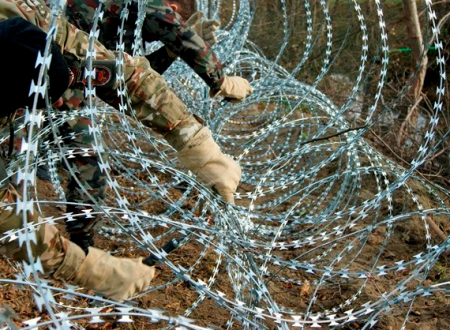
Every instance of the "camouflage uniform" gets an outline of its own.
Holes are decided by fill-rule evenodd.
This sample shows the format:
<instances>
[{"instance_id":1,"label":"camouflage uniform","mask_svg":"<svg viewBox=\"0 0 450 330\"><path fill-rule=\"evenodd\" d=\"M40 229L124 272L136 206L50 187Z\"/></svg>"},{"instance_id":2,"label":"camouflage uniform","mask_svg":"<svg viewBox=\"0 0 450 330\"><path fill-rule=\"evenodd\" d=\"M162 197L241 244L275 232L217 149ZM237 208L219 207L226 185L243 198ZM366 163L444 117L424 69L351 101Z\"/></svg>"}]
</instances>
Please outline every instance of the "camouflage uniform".
<instances>
[{"instance_id":1,"label":"camouflage uniform","mask_svg":"<svg viewBox=\"0 0 450 330\"><path fill-rule=\"evenodd\" d=\"M168 87L164 79L150 67L149 63L145 57L132 57L125 53L123 71L124 79L132 109L127 109L135 112L136 117L145 125L162 134L171 145L177 150L181 150L185 145L203 126L193 115L188 113L184 104ZM49 29L50 14L46 4L39 0L0 0L0 20L16 17L22 17L45 31ZM89 43L89 38L87 34L83 33L63 19L59 20L55 41L65 56L72 57L82 60L86 54ZM43 233L39 228L38 242L44 242L46 247L56 250L51 254L58 256L65 253L64 244L54 244L50 242L61 241L58 231L51 226L41 226ZM120 103L116 87L108 90L97 89L97 96L114 107L119 108ZM94 48L97 60L116 60L114 52L107 50L100 42L95 42ZM8 223L8 213L7 208L2 211L2 218ZM13 190L8 190L10 195L12 200L16 198ZM20 226L21 217L19 221L14 222L14 226ZM194 39L202 39L195 35ZM208 76L207 71L203 76ZM200 56L200 61L204 60Z\"/></svg>"},{"instance_id":2,"label":"camouflage uniform","mask_svg":"<svg viewBox=\"0 0 450 330\"><path fill-rule=\"evenodd\" d=\"M142 38L144 42L152 42L158 40L190 66L205 82L213 91L217 91L223 82L223 75L221 64L208 44L203 41L193 30L182 21L181 17L168 6L164 5L162 0L149 0L147 4L145 21L142 30ZM117 32L121 25L122 20L120 16L124 6L124 0L107 0L104 5L104 13L103 18L99 25L99 41L109 49L114 50L119 39ZM68 20L80 29L89 32L92 26L95 10L99 4L99 0L68 0L66 14ZM129 13L124 25L125 34L123 39L126 52L132 53L132 43L135 39L134 34L138 12L138 1L133 1L128 7ZM147 57L153 69L161 74L170 66L174 59L168 56L166 49L163 47Z\"/></svg>"},{"instance_id":3,"label":"camouflage uniform","mask_svg":"<svg viewBox=\"0 0 450 330\"><path fill-rule=\"evenodd\" d=\"M67 207L66 212L78 215L66 222L66 230L70 235L72 241L85 248L92 243L94 232L94 227L97 222L95 216L86 216L82 210L86 210L85 206L77 206L77 204L90 204L91 200L82 190L78 184L78 180L82 185L95 200L99 201L105 199L106 187L106 175L102 173L96 155L92 150L87 152L85 151L91 149L93 139L89 132L89 126L93 125L88 118L82 117L66 121L62 126L58 127L59 136L64 147L72 156L67 158L70 167L75 169L76 178L70 176L66 191ZM8 159L15 159L17 154L21 149L22 141L28 134L28 129L25 127L19 130L19 127L22 123L23 110L18 110L15 114L16 120L12 123L15 131L13 142L6 139L2 147L3 150L9 149L10 142L14 144ZM53 141L53 135L50 130L47 136L42 137L48 141Z\"/></svg>"},{"instance_id":4,"label":"camouflage uniform","mask_svg":"<svg viewBox=\"0 0 450 330\"><path fill-rule=\"evenodd\" d=\"M133 57L124 52L124 60L123 73L128 96L132 110L140 121L147 126L162 134L175 149L179 150L202 128L202 124L193 115L188 113L184 104L170 89L163 77L152 69L145 57ZM0 0L0 19L20 16L38 26L46 32L49 27L50 13L45 4L39 0ZM86 54L89 42L89 38L87 34L80 31L65 20L60 19L55 42L61 49L66 57L71 56L82 60ZM105 102L118 109L120 104L117 87L106 90L97 89L97 96ZM94 45L97 60L116 60L116 54L103 46L100 42L96 41ZM186 127L191 128L186 131ZM195 37L201 40L197 35Z\"/></svg>"},{"instance_id":5,"label":"camouflage uniform","mask_svg":"<svg viewBox=\"0 0 450 330\"><path fill-rule=\"evenodd\" d=\"M31 250L34 257L39 256L40 258L44 273L54 273L59 267L63 261L66 254L68 242L54 225L42 224L36 230L36 243L31 242ZM23 228L22 212L16 215L16 210L9 206L16 203L20 200L20 196L12 185L10 184L0 190L0 233L4 233L8 231ZM1 254L18 261L26 261L30 264L25 243L20 247L18 238L11 240L10 237L6 237L0 248ZM38 223L42 221L42 216L35 210L27 215L27 223Z\"/></svg>"},{"instance_id":6,"label":"camouflage uniform","mask_svg":"<svg viewBox=\"0 0 450 330\"><path fill-rule=\"evenodd\" d=\"M36 260L29 260L26 244L19 245L18 232L24 232L23 211L16 213L16 205L21 199L7 174L6 167L8 162L13 156L7 155L5 145L2 145L0 156L0 232L1 236L0 247L0 254L12 258L17 261L25 261L30 264ZM55 226L44 223L36 227L35 234L36 238L35 243L30 241L32 257L40 257L42 268L45 273L54 273L61 265L66 255L69 243ZM31 224L42 222L43 218L40 213L34 209L27 211L27 224ZM9 129L7 121L2 120L0 131L1 136L9 135ZM20 143L21 139L14 139L14 148L20 147ZM26 127L21 131L26 133Z\"/></svg>"}]
</instances>

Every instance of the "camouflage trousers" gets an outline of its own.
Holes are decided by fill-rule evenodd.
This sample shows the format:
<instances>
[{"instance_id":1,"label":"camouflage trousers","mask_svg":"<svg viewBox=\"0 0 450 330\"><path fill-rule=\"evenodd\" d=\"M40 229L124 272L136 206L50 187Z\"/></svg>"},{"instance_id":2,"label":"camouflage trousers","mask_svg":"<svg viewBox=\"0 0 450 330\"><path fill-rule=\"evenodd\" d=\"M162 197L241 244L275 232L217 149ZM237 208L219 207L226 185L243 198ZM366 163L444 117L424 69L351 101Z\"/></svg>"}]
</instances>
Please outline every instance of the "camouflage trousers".
<instances>
[{"instance_id":1,"label":"camouflage trousers","mask_svg":"<svg viewBox=\"0 0 450 330\"><path fill-rule=\"evenodd\" d=\"M88 118L79 117L68 121L59 128L59 132L63 143L64 148L74 156L73 158L68 158L69 165L74 170L68 182L66 191L67 207L67 212L71 212L75 214L83 214L83 216L75 216L74 220L66 221L66 229L71 235L75 235L89 233L93 234L94 227L97 222L97 217L93 216L85 216L83 210L93 209L85 206L78 206L78 204L92 204L90 196L100 203L105 197L107 184L106 181L106 175L101 171L96 153L92 151L92 145L93 139L89 132L89 128L92 124ZM83 188L78 183L79 181ZM88 193L87 195L84 190Z\"/></svg>"}]
</instances>

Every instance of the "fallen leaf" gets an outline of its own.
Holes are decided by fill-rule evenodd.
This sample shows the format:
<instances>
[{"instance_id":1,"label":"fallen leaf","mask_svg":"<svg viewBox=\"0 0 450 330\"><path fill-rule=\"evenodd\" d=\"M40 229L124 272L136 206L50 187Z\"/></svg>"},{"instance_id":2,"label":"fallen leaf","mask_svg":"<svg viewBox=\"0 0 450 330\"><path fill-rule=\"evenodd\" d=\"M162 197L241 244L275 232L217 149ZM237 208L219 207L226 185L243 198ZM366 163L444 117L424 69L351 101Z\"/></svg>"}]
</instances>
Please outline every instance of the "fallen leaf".
<instances>
[{"instance_id":1,"label":"fallen leaf","mask_svg":"<svg viewBox=\"0 0 450 330\"><path fill-rule=\"evenodd\" d=\"M178 302L174 302L174 303L166 305L165 308L178 308L180 307L180 303Z\"/></svg>"},{"instance_id":2,"label":"fallen leaf","mask_svg":"<svg viewBox=\"0 0 450 330\"><path fill-rule=\"evenodd\" d=\"M308 297L309 296L310 282L308 280L304 280L304 281L300 289L300 295L304 297Z\"/></svg>"}]
</instances>

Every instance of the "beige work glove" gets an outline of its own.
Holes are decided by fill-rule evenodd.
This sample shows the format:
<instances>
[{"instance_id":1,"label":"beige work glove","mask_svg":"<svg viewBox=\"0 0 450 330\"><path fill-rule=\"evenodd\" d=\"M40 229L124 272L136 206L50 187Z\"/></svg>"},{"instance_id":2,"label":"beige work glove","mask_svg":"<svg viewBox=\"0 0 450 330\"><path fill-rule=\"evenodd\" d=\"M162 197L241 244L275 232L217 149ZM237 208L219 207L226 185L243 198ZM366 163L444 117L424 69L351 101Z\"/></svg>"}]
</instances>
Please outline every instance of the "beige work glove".
<instances>
[{"instance_id":1,"label":"beige work glove","mask_svg":"<svg viewBox=\"0 0 450 330\"><path fill-rule=\"evenodd\" d=\"M221 95L226 98L231 99L232 102L241 102L249 95L253 92L252 88L250 84L246 79L236 76L225 76L224 81L218 90L210 90L210 96L215 97Z\"/></svg>"},{"instance_id":2,"label":"beige work glove","mask_svg":"<svg viewBox=\"0 0 450 330\"><path fill-rule=\"evenodd\" d=\"M127 258L119 258L112 256L101 250L91 247L87 256L76 244L69 242L66 256L61 266L57 269L53 275L56 278L61 278L65 280L73 279L74 284L102 293L108 298L119 302L129 298L148 288L150 282L154 276L155 272L155 267L150 267L142 263L142 258L131 259Z\"/></svg>"},{"instance_id":3,"label":"beige work glove","mask_svg":"<svg viewBox=\"0 0 450 330\"><path fill-rule=\"evenodd\" d=\"M185 23L190 26L190 28L194 30L203 40L212 46L217 43L217 39L215 35L216 30L220 27L220 21L210 19L206 19L202 20L203 14L202 12L195 12Z\"/></svg>"},{"instance_id":4,"label":"beige work glove","mask_svg":"<svg viewBox=\"0 0 450 330\"><path fill-rule=\"evenodd\" d=\"M178 152L178 157L184 166L196 175L198 180L210 188L216 191L220 194L224 201L234 204L234 195L241 177L241 168L232 158L224 155L213 139L211 134L208 128L204 127Z\"/></svg>"}]
</instances>

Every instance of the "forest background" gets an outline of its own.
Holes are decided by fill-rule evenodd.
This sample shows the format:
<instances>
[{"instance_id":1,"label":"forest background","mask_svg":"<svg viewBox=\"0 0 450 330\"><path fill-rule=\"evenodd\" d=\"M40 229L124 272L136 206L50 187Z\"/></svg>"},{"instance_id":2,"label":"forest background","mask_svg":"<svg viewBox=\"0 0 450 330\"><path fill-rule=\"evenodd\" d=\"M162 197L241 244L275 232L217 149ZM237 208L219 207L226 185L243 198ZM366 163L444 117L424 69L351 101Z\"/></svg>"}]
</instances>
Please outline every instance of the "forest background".
<instances>
[{"instance_id":1,"label":"forest background","mask_svg":"<svg viewBox=\"0 0 450 330\"><path fill-rule=\"evenodd\" d=\"M427 130L429 119L434 114L433 106L436 99L436 89L439 84L439 70L436 64L436 53L430 31L426 29L428 16L424 8L425 1L405 0L390 0L381 2L388 37L389 53L389 62L386 83L381 101L378 105L377 111L381 114L365 137L379 150L396 162L408 168L415 156ZM339 107L345 103L359 71L362 42L362 34L352 1L334 0L327 3L331 19L333 46L329 71L317 84L317 88L331 99ZM366 116L377 86L381 68L380 29L375 0L357 1L361 8L369 37L368 59L370 66L364 77L364 87L345 114L354 127L361 125L362 119ZM285 38L283 24L283 14L278 1L256 1L256 13L248 38L257 45L269 59L276 60ZM284 51L277 62L289 71L296 67L304 52L307 35L304 8L295 0L286 0L289 29L287 44ZM312 85L320 74L326 54L327 42L327 30L320 1L312 1L311 6L314 37L314 45L308 60L307 70L300 70L296 78L301 81ZM421 175L450 189L450 142L447 138L432 157L428 159L419 170ZM449 76L450 36L450 1L435 1L433 7L438 18L445 59L447 77ZM450 123L450 96L447 80L440 124L436 133L436 140L440 139L447 131Z\"/></svg>"}]
</instances>

